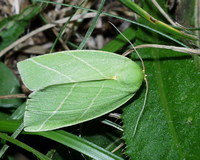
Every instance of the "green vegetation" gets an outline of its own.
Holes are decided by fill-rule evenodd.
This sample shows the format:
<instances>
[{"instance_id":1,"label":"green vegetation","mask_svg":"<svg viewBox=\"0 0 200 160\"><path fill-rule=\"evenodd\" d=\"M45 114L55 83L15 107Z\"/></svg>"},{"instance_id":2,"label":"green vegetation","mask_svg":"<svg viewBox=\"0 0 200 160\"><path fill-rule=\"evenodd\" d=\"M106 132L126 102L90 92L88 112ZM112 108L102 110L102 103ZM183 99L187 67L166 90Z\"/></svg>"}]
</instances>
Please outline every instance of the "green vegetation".
<instances>
[{"instance_id":1,"label":"green vegetation","mask_svg":"<svg viewBox=\"0 0 200 160\"><path fill-rule=\"evenodd\" d=\"M137 3L127 0L121 0L108 2L104 0L94 1L85 1L78 3L71 1L66 1L62 3L44 0L33 0L31 4L22 8L19 14L15 13L17 7L22 7L22 5L10 4L14 9L10 9L10 15L4 14L0 21L0 145L0 159L13 160L20 154L30 159L72 160L77 159L118 160L124 159L143 160L199 160L200 142L199 134L200 130L200 87L199 30L200 26L198 8L200 1L194 0L187 4L187 0L183 0L179 3L166 3L170 1L157 0L158 5L152 0L142 0ZM172 25L165 19L166 15L178 21L182 25ZM142 63L135 51L135 47L142 58ZM115 25L122 33L118 32L109 22ZM122 53L128 53L128 57L123 57ZM148 88L148 96L145 95Z\"/></svg>"}]
</instances>

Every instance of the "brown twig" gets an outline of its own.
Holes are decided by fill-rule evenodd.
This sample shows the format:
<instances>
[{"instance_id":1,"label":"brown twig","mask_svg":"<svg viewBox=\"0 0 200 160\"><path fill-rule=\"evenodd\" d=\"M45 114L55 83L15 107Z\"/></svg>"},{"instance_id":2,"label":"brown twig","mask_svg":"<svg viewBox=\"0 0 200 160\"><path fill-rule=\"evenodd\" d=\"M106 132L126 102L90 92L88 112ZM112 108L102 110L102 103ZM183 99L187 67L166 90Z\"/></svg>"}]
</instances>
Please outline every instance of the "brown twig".
<instances>
[{"instance_id":1,"label":"brown twig","mask_svg":"<svg viewBox=\"0 0 200 160\"><path fill-rule=\"evenodd\" d=\"M20 98L26 98L28 97L24 94L16 94L12 95L0 95L0 99L7 99Z\"/></svg>"}]
</instances>

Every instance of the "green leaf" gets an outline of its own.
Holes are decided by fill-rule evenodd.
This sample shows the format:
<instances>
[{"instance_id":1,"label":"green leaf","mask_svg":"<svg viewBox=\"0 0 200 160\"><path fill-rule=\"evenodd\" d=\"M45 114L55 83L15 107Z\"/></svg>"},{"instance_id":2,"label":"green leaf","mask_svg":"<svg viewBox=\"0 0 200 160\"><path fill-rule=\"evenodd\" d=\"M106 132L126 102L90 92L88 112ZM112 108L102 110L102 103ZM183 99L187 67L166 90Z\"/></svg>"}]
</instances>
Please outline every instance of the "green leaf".
<instances>
[{"instance_id":1,"label":"green leaf","mask_svg":"<svg viewBox=\"0 0 200 160\"><path fill-rule=\"evenodd\" d=\"M83 138L105 149L111 152L119 146L124 141L120 138L122 137L122 132L109 126L94 120L89 123L85 123L81 125L81 131L80 133L82 138ZM114 153L119 156L121 157L125 157L125 155L123 153L123 148L124 147L120 148L116 151Z\"/></svg>"},{"instance_id":2,"label":"green leaf","mask_svg":"<svg viewBox=\"0 0 200 160\"><path fill-rule=\"evenodd\" d=\"M199 85L200 75L198 70L195 66L192 57L181 53L158 49L143 49L139 50L145 63L147 77L149 84L149 91L147 103L135 136L133 134L135 128L135 124L144 101L144 95L145 87L139 91L136 97L140 97L125 109L123 114L124 134L124 139L127 145L126 155L129 155L131 159L138 160L153 160L157 159L168 160L181 160L183 159L194 160L199 160L200 141L199 137L200 131L200 103L199 99L200 91L200 83ZM151 35L141 30L137 32L138 39L137 43L170 43L160 38L160 40L156 34Z\"/></svg>"},{"instance_id":3,"label":"green leaf","mask_svg":"<svg viewBox=\"0 0 200 160\"><path fill-rule=\"evenodd\" d=\"M177 36L188 39L193 40L197 40L198 38L196 36L192 35L186 33L176 29L165 23L156 19L143 9L134 2L130 0L117 0L135 12L139 15L146 19L146 20L150 22L156 26L161 30L166 31L166 32L171 34ZM148 3L147 1L146 3ZM152 4L153 6L153 3Z\"/></svg>"},{"instance_id":4,"label":"green leaf","mask_svg":"<svg viewBox=\"0 0 200 160\"><path fill-rule=\"evenodd\" d=\"M0 21L0 51L2 50L18 39L19 36L24 33L24 32L26 28L30 22L31 19L41 11L42 7L43 6L37 5L33 5L28 7L21 13L4 19Z\"/></svg>"},{"instance_id":5,"label":"green leaf","mask_svg":"<svg viewBox=\"0 0 200 160\"><path fill-rule=\"evenodd\" d=\"M106 150L88 141L84 140L84 139L69 133L65 132L61 130L57 131L40 132L36 134L39 135L49 138L53 140L55 140L60 143L65 145L66 144L72 148L78 151L79 151L84 154L89 156L90 157L95 159L96 160L100 160L104 159L109 160L121 160L123 159Z\"/></svg>"},{"instance_id":6,"label":"green leaf","mask_svg":"<svg viewBox=\"0 0 200 160\"><path fill-rule=\"evenodd\" d=\"M0 95L5 95L16 94L20 93L20 85L15 76L9 68L1 62L0 63ZM18 106L23 102L19 99L0 99L0 107L4 107L6 108L11 107Z\"/></svg>"},{"instance_id":7,"label":"green leaf","mask_svg":"<svg viewBox=\"0 0 200 160\"><path fill-rule=\"evenodd\" d=\"M102 12L103 7L105 2L105 0L101 0L101 2L99 6L99 8L97 12L97 14L93 19L91 23L91 25L85 35L84 38L78 48L79 50L83 49L83 48L88 40L93 31L94 30L98 20Z\"/></svg>"},{"instance_id":8,"label":"green leaf","mask_svg":"<svg viewBox=\"0 0 200 160\"><path fill-rule=\"evenodd\" d=\"M24 120L26 131L41 131L50 130L62 127L74 125L103 115L117 108L129 100L139 88L143 80L143 72L137 64L127 58L108 52L89 50L78 50L76 51L68 51L36 57L18 63L18 68L24 83L30 89L34 91L27 103Z\"/></svg>"},{"instance_id":9,"label":"green leaf","mask_svg":"<svg viewBox=\"0 0 200 160\"><path fill-rule=\"evenodd\" d=\"M104 13L104 15L119 19L123 20L124 21L129 22L133 24L137 25L143 28L159 34L164 37L173 41L174 42L175 42L180 45L187 47L186 45L172 37L166 34L152 28L146 25L144 25L140 23L136 22L132 20L111 14L110 14L106 12L102 12L103 15ZM88 11L94 12L98 12L98 11L93 9L81 7L76 5L67 4L56 2L54 2L46 0L36 0L36 1L45 3L56 4L69 7L77 8L82 9ZM108 51L112 51L112 49L111 48L107 48L104 50ZM76 48L75 46L74 48Z\"/></svg>"},{"instance_id":10,"label":"green leaf","mask_svg":"<svg viewBox=\"0 0 200 160\"><path fill-rule=\"evenodd\" d=\"M18 120L16 119L20 120L18 119L23 119L24 114L25 110L25 106L26 106L25 102L23 103L10 115L9 119L11 119Z\"/></svg>"},{"instance_id":11,"label":"green leaf","mask_svg":"<svg viewBox=\"0 0 200 160\"><path fill-rule=\"evenodd\" d=\"M39 159L44 160L50 160L49 158L44 155L33 148L25 144L24 143L17 140L9 136L4 133L0 133L0 138L1 138L14 144L21 147L22 148L26 149L26 150L35 154ZM0 156L1 154L2 149L0 152Z\"/></svg>"},{"instance_id":12,"label":"green leaf","mask_svg":"<svg viewBox=\"0 0 200 160\"><path fill-rule=\"evenodd\" d=\"M124 39L124 37L120 34L118 34L116 38L112 40L105 45L104 46L102 49L104 51L116 52L117 51L121 49L128 43L126 39ZM125 37L129 40L133 40L135 37L135 33L136 27L134 27L133 25L129 27L122 32Z\"/></svg>"},{"instance_id":13,"label":"green leaf","mask_svg":"<svg viewBox=\"0 0 200 160\"><path fill-rule=\"evenodd\" d=\"M39 132L22 132L22 134L37 135L45 137L60 143L71 148L80 152L94 159L99 160L105 159L108 160L121 160L123 159L114 154L86 140L78 136L72 134L61 130L56 130L58 131ZM4 121L0 120L0 131L7 132L14 132L21 122L20 122L16 120L10 120Z\"/></svg>"},{"instance_id":14,"label":"green leaf","mask_svg":"<svg viewBox=\"0 0 200 160\"><path fill-rule=\"evenodd\" d=\"M145 63L147 70L147 76L149 84L149 88L148 101L137 131L135 137L133 137L133 132L135 125L135 123L141 109L144 95L126 108L123 115L124 129L124 138L127 145L127 149L126 153L133 159L138 160L172 159L177 160L182 159L186 159L190 160L199 159L200 141L199 137L200 131L200 108L199 110L200 103L199 99L200 91L200 85L199 83L200 77L193 63L193 60L186 55L180 56L180 53L169 52L152 49L147 49L149 50L139 51L143 54L147 53L150 54L151 61Z\"/></svg>"}]
</instances>

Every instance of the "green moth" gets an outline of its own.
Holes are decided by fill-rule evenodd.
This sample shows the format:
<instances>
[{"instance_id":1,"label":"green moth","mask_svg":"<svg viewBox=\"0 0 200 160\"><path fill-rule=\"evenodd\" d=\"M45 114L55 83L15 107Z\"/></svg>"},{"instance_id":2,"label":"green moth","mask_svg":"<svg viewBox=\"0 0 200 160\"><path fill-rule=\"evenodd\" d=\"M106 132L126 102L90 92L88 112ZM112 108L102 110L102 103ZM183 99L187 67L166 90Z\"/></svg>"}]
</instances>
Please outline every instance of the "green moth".
<instances>
[{"instance_id":1,"label":"green moth","mask_svg":"<svg viewBox=\"0 0 200 160\"><path fill-rule=\"evenodd\" d=\"M24 118L25 131L34 132L51 130L59 128L73 125L90 120L110 112L119 107L130 99L140 87L144 78L144 75L140 67L133 61L125 57L110 52L91 50L76 50L72 51L65 51L39 56L22 61L18 63L18 69L22 79L27 88L34 92L29 95L29 99L27 100Z\"/></svg>"}]
</instances>

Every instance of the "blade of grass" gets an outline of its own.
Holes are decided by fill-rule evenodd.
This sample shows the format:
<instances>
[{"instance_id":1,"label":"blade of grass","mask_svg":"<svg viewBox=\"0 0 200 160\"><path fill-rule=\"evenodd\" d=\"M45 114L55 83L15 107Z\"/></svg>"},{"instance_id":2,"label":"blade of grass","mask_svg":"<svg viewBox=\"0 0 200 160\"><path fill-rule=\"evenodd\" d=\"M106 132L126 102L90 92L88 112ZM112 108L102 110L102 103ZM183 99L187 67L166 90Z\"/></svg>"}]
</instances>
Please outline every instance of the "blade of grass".
<instances>
[{"instance_id":1,"label":"blade of grass","mask_svg":"<svg viewBox=\"0 0 200 160\"><path fill-rule=\"evenodd\" d=\"M136 49L143 48L154 48L167 49L175 51L189 54L200 55L200 49L196 49L181 47L171 46L167 45L153 44L145 44L141 45L135 46Z\"/></svg>"},{"instance_id":2,"label":"blade of grass","mask_svg":"<svg viewBox=\"0 0 200 160\"><path fill-rule=\"evenodd\" d=\"M15 139L22 131L24 127L24 124L23 123L19 125L19 126L10 137L10 139L11 137L14 141ZM5 144L0 151L0 160L1 158L7 150L9 147L7 144Z\"/></svg>"},{"instance_id":3,"label":"blade of grass","mask_svg":"<svg viewBox=\"0 0 200 160\"><path fill-rule=\"evenodd\" d=\"M196 6L198 7L195 7L194 12L195 13L194 16L194 23L196 24L194 24L196 28L200 27L200 1L199 0L195 0L195 6ZM195 63L198 69L200 70L200 57L198 56L194 56ZM195 33L199 38L200 36L200 32L199 31L195 31ZM196 41L196 44L199 48L200 46L200 41Z\"/></svg>"},{"instance_id":4,"label":"blade of grass","mask_svg":"<svg viewBox=\"0 0 200 160\"><path fill-rule=\"evenodd\" d=\"M78 48L79 50L83 49L83 48L85 45L90 36L95 28L97 22L99 17L102 12L103 7L105 2L105 0L102 0L100 4L99 8L97 12L97 14L93 19L91 23L91 25L88 30L85 36L84 37L84 38Z\"/></svg>"},{"instance_id":5,"label":"blade of grass","mask_svg":"<svg viewBox=\"0 0 200 160\"><path fill-rule=\"evenodd\" d=\"M59 39L61 39L63 33L68 24L71 20L74 14L72 14L64 25L65 26L62 26L61 30L56 38L56 40L54 42L50 51L50 53L52 53Z\"/></svg>"},{"instance_id":6,"label":"blade of grass","mask_svg":"<svg viewBox=\"0 0 200 160\"><path fill-rule=\"evenodd\" d=\"M106 15L111 17L120 19L131 23L139 26L149 30L158 34L166 38L171 40L171 41L175 42L180 45L184 47L189 48L188 46L178 40L177 40L170 36L152 28L142 24L136 22L119 16L114 15L104 12L102 12L102 15ZM21 43L26 40L30 37L38 33L53 27L56 25L54 24L49 24L42 26L43 27L37 29L33 31L29 34L22 37L15 42L10 45L0 52L0 57L2 56L14 47L20 43ZM48 1L41 1L43 2L55 4L59 4L64 6L68 6L76 8L78 8L89 11L96 12L97 12L96 10L92 10L92 9L85 8L78 6L65 4L52 2ZM77 48L76 45L75 48ZM39 1L41 0L36 0Z\"/></svg>"},{"instance_id":7,"label":"blade of grass","mask_svg":"<svg viewBox=\"0 0 200 160\"><path fill-rule=\"evenodd\" d=\"M152 2L159 11L171 25L176 26L174 27L178 26L171 18L162 8L156 0L151 0Z\"/></svg>"},{"instance_id":8,"label":"blade of grass","mask_svg":"<svg viewBox=\"0 0 200 160\"><path fill-rule=\"evenodd\" d=\"M192 40L197 40L197 37L193 35L188 34L178 30L165 23L163 23L163 22L156 19L147 12L144 10L139 6L137 4L130 0L117 0L127 7L138 14L139 15L147 20L152 23L159 27L159 28L164 30L174 35L178 35L178 36L186 38Z\"/></svg>"},{"instance_id":9,"label":"blade of grass","mask_svg":"<svg viewBox=\"0 0 200 160\"><path fill-rule=\"evenodd\" d=\"M75 10L72 14L68 19L64 25L61 29L61 30L58 35L56 39L53 44L52 49L51 47L50 53L52 53L59 39L61 38L64 31L68 24L71 20L72 18L75 14L75 13L78 9L79 8L75 8ZM81 4L82 6L83 1Z\"/></svg>"},{"instance_id":10,"label":"blade of grass","mask_svg":"<svg viewBox=\"0 0 200 160\"><path fill-rule=\"evenodd\" d=\"M82 138L77 136L61 130L56 130L58 131L40 132L22 132L22 134L37 135L42 136L55 141L69 147L74 149L94 159L100 160L104 159L109 160L124 160L120 157L119 157L112 153ZM11 133L16 130L16 129L21 122L17 120L0 120L0 132L7 132Z\"/></svg>"},{"instance_id":11,"label":"blade of grass","mask_svg":"<svg viewBox=\"0 0 200 160\"><path fill-rule=\"evenodd\" d=\"M1 57L5 54L10 50L19 44L23 42L34 35L35 35L41 32L56 26L57 25L61 23L64 23L66 22L66 19L68 19L68 16L65 20L65 18L60 20L58 20L53 23L48 24L44 25L43 26L36 29L25 35L17 40L7 47L1 51L0 52L0 57ZM83 19L83 17L86 18L94 17L94 16L93 12L92 14L88 13L89 14L82 14L74 16L75 17L71 19L74 21L77 20L77 19L82 17ZM64 19L64 22L63 21Z\"/></svg>"},{"instance_id":12,"label":"blade of grass","mask_svg":"<svg viewBox=\"0 0 200 160\"><path fill-rule=\"evenodd\" d=\"M177 43L178 44L187 48L189 48L188 46L178 40L174 39L173 37L169 36L168 35L157 30L150 27L134 21L118 16L111 14L110 14L106 12L102 12L102 15L104 15L115 18L126 21L144 28L156 33L160 35ZM97 12L96 10L88 8L81 7L76 5L62 4L64 3L55 2L44 0L37 0L35 1L41 2L53 4L58 4L64 6L70 7L77 8L93 12Z\"/></svg>"},{"instance_id":13,"label":"blade of grass","mask_svg":"<svg viewBox=\"0 0 200 160\"><path fill-rule=\"evenodd\" d=\"M10 118L11 120L16 119L18 120L22 118L24 114L25 108L25 103L24 103L18 107L13 113L14 114L11 114ZM11 138L16 139L17 136L22 132L24 127L24 123L22 122L18 124L17 128L14 132L13 134L12 132ZM9 145L5 144L0 151L0 158L2 157L9 147Z\"/></svg>"},{"instance_id":14,"label":"blade of grass","mask_svg":"<svg viewBox=\"0 0 200 160\"><path fill-rule=\"evenodd\" d=\"M32 153L38 157L39 159L44 160L50 160L50 159L41 153L29 146L25 144L20 141L13 138L4 133L0 133L0 138L5 139L3 140L9 141L9 142L14 144ZM0 153L1 155L1 151Z\"/></svg>"},{"instance_id":15,"label":"blade of grass","mask_svg":"<svg viewBox=\"0 0 200 160\"><path fill-rule=\"evenodd\" d=\"M106 120L101 121L102 123L112 127L118 130L123 132L122 126L119 125L109 120L105 119Z\"/></svg>"},{"instance_id":16,"label":"blade of grass","mask_svg":"<svg viewBox=\"0 0 200 160\"><path fill-rule=\"evenodd\" d=\"M64 145L66 145L86 155L90 157L95 159L96 160L103 160L101 159L110 160L122 160L122 158L117 156L114 154L94 144L79 137L61 130L57 130L59 131L40 132L37 133L37 135L41 135L42 136L50 139L55 140L60 143Z\"/></svg>"},{"instance_id":17,"label":"blade of grass","mask_svg":"<svg viewBox=\"0 0 200 160\"><path fill-rule=\"evenodd\" d=\"M115 52L119 50L125 45L127 44L127 42L121 34L118 34L116 37L105 45L104 46L101 50L106 51L110 51ZM134 30L135 31L133 27L131 27L133 26L129 27L122 32L124 36L125 35L129 41L130 40L131 40L135 38L135 34Z\"/></svg>"}]
</instances>

